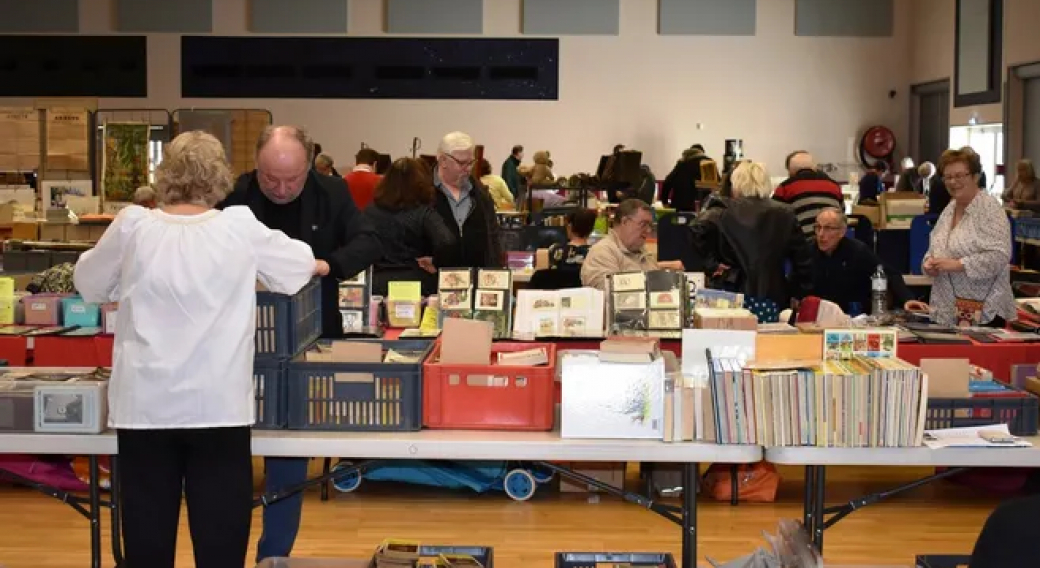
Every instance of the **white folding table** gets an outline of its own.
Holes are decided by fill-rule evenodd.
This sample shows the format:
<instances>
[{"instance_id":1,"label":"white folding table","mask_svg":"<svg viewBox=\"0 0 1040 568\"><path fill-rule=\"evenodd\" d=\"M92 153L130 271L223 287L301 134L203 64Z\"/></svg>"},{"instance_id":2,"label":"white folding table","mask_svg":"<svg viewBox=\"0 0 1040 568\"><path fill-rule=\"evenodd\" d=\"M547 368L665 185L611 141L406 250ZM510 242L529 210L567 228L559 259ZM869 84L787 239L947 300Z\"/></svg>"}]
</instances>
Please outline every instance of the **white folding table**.
<instances>
[{"instance_id":1,"label":"white folding table","mask_svg":"<svg viewBox=\"0 0 1040 568\"><path fill-rule=\"evenodd\" d=\"M1032 443L1034 447L1018 448L947 448L934 450L926 447L900 448L831 448L809 447L774 447L765 449L765 461L780 465L806 466L805 478L803 523L812 536L813 543L822 551L824 531L855 510L911 489L978 467L1040 467L1040 436L1023 438ZM886 491L865 496L835 507L826 507L826 466L944 467L949 469Z\"/></svg>"},{"instance_id":2,"label":"white folding table","mask_svg":"<svg viewBox=\"0 0 1040 568\"><path fill-rule=\"evenodd\" d=\"M405 433L277 431L254 430L251 449L255 456L290 457L341 456L367 460L518 460L540 462L630 461L680 463L684 466L683 507L671 507L655 503L651 498L611 488L613 493L656 512L682 526L682 563L685 568L695 568L697 559L696 534L696 492L700 463L753 463L762 460L762 447L750 445L723 445L687 442L667 443L656 440L611 440L561 439L558 432L516 432L429 430ZM98 456L114 456L118 450L114 432L95 435L37 434L0 434L0 453L82 455L90 458L90 498L84 499L37 484L31 485L49 495L62 499L90 520L91 538L91 567L101 566L101 509L109 508L112 516L113 554L118 566L122 562L118 513L118 468L113 458L111 473L113 491L109 502L100 499ZM317 478L304 485L260 497L258 504L267 504L310 485L324 483L327 479ZM551 470L608 489L603 484L546 462ZM347 474L345 469L329 474L335 476Z\"/></svg>"}]
</instances>

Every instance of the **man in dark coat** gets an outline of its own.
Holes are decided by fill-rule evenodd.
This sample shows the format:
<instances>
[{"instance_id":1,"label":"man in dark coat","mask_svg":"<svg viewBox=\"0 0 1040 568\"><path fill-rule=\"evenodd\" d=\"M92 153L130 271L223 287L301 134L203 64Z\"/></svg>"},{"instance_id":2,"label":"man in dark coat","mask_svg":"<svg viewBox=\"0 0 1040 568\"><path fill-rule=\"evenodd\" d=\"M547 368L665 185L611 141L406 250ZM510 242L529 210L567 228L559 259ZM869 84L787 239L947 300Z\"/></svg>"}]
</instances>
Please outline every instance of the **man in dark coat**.
<instances>
[{"instance_id":1,"label":"man in dark coat","mask_svg":"<svg viewBox=\"0 0 1040 568\"><path fill-rule=\"evenodd\" d=\"M221 206L247 205L260 222L291 237L310 244L317 259L322 280L322 337L334 338L343 336L342 319L338 307L338 281L352 277L367 268L382 256L382 248L374 230L356 207L343 179L319 174L312 169L313 144L301 127L267 127L258 141L256 158L257 170L241 175L232 192ZM302 492L264 508L263 522L264 528L258 547L258 561L268 557L288 557L298 532L303 500ZM308 458L265 458L266 492L281 490L306 481Z\"/></svg>"}]
</instances>

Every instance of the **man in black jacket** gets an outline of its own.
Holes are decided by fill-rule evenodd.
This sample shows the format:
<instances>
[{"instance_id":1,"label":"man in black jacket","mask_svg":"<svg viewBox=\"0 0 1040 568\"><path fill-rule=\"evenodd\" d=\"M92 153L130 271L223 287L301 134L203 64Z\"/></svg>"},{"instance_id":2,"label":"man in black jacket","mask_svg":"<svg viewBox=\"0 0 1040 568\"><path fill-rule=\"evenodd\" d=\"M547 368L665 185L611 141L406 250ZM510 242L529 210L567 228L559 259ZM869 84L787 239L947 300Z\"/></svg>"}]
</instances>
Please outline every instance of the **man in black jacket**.
<instances>
[{"instance_id":1,"label":"man in black jacket","mask_svg":"<svg viewBox=\"0 0 1040 568\"><path fill-rule=\"evenodd\" d=\"M322 278L322 316L323 338L342 337L342 321L338 306L338 280L349 278L366 269L381 256L382 248L374 230L356 207L342 178L321 175L312 170L313 144L301 127L267 127L258 140L256 157L257 169L241 176L222 206L244 205L249 207L260 222L289 236L309 243L319 264L319 274ZM303 499L302 492L264 508L264 529L258 548L258 559L289 556L298 531ZM267 492L284 489L306 480L308 459L304 458L266 458L265 463Z\"/></svg>"},{"instance_id":2,"label":"man in black jacket","mask_svg":"<svg viewBox=\"0 0 1040 568\"><path fill-rule=\"evenodd\" d=\"M871 298L871 278L879 265L883 264L879 257L863 242L846 236L847 226L846 216L837 208L827 208L819 213L814 224L815 238L813 271L814 295L833 302L849 315L869 313ZM885 273L892 306L901 307L908 301L914 299L899 272L886 268Z\"/></svg>"},{"instance_id":3,"label":"man in black jacket","mask_svg":"<svg viewBox=\"0 0 1040 568\"><path fill-rule=\"evenodd\" d=\"M435 209L455 235L457 251L451 256L458 260L458 267L487 268L503 266L502 249L500 242L499 226L490 192L470 173L475 161L473 139L463 132L452 132L445 136L438 147L437 164L433 174L435 189ZM451 267L443 264L435 257L434 264L439 268Z\"/></svg>"}]
</instances>

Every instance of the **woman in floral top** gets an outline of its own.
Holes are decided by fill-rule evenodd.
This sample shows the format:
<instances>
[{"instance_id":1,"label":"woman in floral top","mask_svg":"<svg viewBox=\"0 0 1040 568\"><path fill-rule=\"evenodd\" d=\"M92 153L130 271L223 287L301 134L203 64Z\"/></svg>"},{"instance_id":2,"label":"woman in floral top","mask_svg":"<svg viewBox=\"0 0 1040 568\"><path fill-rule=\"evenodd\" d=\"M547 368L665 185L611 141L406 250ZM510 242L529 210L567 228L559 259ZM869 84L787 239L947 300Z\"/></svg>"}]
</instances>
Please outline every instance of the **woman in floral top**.
<instances>
[{"instance_id":1,"label":"woman in floral top","mask_svg":"<svg viewBox=\"0 0 1040 568\"><path fill-rule=\"evenodd\" d=\"M942 325L1004 327L1007 322L1015 319L1017 311L1010 284L1010 263L1012 250L1010 227L1006 214L998 201L979 189L981 166L978 155L968 149L945 151L940 162L940 171L952 200L942 212L931 234L929 249L924 258L923 269L933 280L929 305L908 301L906 308L910 311L930 311L933 321Z\"/></svg>"}]
</instances>

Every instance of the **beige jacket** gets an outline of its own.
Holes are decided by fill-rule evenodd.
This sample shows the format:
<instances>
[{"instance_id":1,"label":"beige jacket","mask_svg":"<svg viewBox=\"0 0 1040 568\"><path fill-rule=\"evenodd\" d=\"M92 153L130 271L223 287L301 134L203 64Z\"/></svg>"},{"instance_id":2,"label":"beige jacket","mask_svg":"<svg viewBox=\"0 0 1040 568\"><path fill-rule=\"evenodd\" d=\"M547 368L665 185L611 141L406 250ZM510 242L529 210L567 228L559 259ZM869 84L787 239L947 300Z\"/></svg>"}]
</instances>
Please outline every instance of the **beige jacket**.
<instances>
[{"instance_id":1,"label":"beige jacket","mask_svg":"<svg viewBox=\"0 0 1040 568\"><path fill-rule=\"evenodd\" d=\"M581 272L581 278L583 286L596 288L606 292L608 276L617 273L629 271L643 271L654 270L658 268L657 263L645 248L637 252L628 251L622 244L614 232L610 232L607 236L591 247L582 265Z\"/></svg>"}]
</instances>

